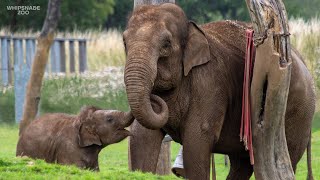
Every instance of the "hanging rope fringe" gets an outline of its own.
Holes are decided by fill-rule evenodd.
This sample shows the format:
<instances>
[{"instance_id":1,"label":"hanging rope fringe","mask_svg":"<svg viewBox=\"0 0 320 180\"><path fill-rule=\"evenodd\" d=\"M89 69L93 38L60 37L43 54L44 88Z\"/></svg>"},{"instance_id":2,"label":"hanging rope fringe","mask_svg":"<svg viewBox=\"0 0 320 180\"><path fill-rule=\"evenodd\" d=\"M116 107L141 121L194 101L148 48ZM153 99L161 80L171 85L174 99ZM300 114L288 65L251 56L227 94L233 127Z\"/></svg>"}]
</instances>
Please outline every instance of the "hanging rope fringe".
<instances>
[{"instance_id":1,"label":"hanging rope fringe","mask_svg":"<svg viewBox=\"0 0 320 180\"><path fill-rule=\"evenodd\" d=\"M242 107L242 114L240 132L240 141L243 141L246 150L249 151L250 158L250 162L253 166L254 163L254 159L252 143L252 138L251 121L251 117L250 96L250 88L252 75L253 63L254 53L255 51L253 43L253 30L246 29L246 37L247 41L246 46L245 63L244 76L243 86Z\"/></svg>"}]
</instances>

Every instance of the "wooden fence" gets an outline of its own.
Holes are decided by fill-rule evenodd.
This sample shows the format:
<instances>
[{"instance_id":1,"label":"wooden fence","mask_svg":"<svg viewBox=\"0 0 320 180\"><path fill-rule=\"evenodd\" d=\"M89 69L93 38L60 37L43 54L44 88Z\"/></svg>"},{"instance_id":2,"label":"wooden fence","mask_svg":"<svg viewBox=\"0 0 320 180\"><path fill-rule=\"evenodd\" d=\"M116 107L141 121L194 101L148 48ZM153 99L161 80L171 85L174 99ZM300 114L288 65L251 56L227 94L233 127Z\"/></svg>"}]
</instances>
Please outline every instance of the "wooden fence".
<instances>
[{"instance_id":1,"label":"wooden fence","mask_svg":"<svg viewBox=\"0 0 320 180\"><path fill-rule=\"evenodd\" d=\"M0 58L1 56L0 67L1 73L0 85L5 86L14 85L15 99L15 115L16 123L20 121L22 117L24 98L26 90L27 83L30 77L32 63L36 48L36 38L30 37L22 37L0 36L1 53ZM87 39L80 39L56 38L53 43L50 50L50 57L46 69L46 74L65 73L67 72L66 67L69 67L69 71L68 72L72 73L76 72L77 69L79 73L84 72L87 68ZM66 44L68 43L69 54L68 52L69 62L67 66L66 62ZM78 44L78 53L76 53L76 44ZM76 61L77 54L79 58L77 62ZM78 68L76 68L76 64L78 64Z\"/></svg>"}]
</instances>

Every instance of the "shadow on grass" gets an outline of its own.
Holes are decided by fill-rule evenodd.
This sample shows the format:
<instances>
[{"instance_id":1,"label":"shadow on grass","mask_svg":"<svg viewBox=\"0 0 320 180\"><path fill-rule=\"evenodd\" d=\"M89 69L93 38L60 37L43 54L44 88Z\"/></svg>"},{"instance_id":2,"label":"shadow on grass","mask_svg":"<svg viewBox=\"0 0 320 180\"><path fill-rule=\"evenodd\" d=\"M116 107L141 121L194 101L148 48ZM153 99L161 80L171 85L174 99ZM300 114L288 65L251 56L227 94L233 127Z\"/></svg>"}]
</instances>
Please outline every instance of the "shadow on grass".
<instances>
[{"instance_id":1,"label":"shadow on grass","mask_svg":"<svg viewBox=\"0 0 320 180\"><path fill-rule=\"evenodd\" d=\"M13 163L12 162L1 159L0 160L0 167L4 167L11 166Z\"/></svg>"}]
</instances>

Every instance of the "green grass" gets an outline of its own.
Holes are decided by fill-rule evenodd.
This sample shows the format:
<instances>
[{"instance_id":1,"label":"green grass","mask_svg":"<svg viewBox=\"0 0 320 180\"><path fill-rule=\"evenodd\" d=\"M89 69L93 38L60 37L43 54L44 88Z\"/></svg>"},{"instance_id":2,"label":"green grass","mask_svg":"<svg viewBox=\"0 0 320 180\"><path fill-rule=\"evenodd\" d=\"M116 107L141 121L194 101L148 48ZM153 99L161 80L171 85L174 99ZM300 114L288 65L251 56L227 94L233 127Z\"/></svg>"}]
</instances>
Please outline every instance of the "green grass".
<instances>
[{"instance_id":1,"label":"green grass","mask_svg":"<svg viewBox=\"0 0 320 180\"><path fill-rule=\"evenodd\" d=\"M320 131L320 112L316 112L318 113L315 113L312 125L312 132L319 131Z\"/></svg>"},{"instance_id":2,"label":"green grass","mask_svg":"<svg viewBox=\"0 0 320 180\"><path fill-rule=\"evenodd\" d=\"M111 145L107 147L100 153L99 158L100 172L94 172L86 170L82 170L72 166L65 166L54 164L48 164L41 160L34 160L27 158L19 158L15 157L15 150L18 137L18 127L16 126L0 125L0 139L1 143L0 156L0 179L118 179L178 179L174 175L166 176L157 176L149 173L133 172L128 171L127 158L127 139L117 144ZM219 178L224 179L228 171L228 167L224 167L223 162L223 156L219 155L219 157L216 157L217 163L217 171L224 171L219 174ZM178 152L180 147L177 143L172 143L172 155L171 159L173 164L175 156Z\"/></svg>"},{"instance_id":3,"label":"green grass","mask_svg":"<svg viewBox=\"0 0 320 180\"><path fill-rule=\"evenodd\" d=\"M19 158L15 157L15 150L18 137L18 126L0 125L0 142L1 146L0 153L0 179L77 179L131 179L179 179L172 175L168 176L157 176L149 173L133 172L128 171L127 158L127 139L117 144L111 145L102 150L99 156L100 172L95 172L79 169L73 166L65 166L54 164L48 164L41 160L34 160L27 158ZM320 131L313 132L312 147L313 170L315 179L320 179ZM224 166L224 159L222 155L215 155L217 178L218 180L225 179L230 168ZM306 164L306 156L304 156L299 164L296 176L296 180L301 180L306 178L307 171ZM173 142L171 152L171 161L173 162L180 146Z\"/></svg>"},{"instance_id":4,"label":"green grass","mask_svg":"<svg viewBox=\"0 0 320 180\"><path fill-rule=\"evenodd\" d=\"M10 90L6 90L0 91L0 123L13 124L15 120L14 121L14 116L15 108L14 110L15 105L14 98L14 92L12 88L8 89Z\"/></svg>"}]
</instances>

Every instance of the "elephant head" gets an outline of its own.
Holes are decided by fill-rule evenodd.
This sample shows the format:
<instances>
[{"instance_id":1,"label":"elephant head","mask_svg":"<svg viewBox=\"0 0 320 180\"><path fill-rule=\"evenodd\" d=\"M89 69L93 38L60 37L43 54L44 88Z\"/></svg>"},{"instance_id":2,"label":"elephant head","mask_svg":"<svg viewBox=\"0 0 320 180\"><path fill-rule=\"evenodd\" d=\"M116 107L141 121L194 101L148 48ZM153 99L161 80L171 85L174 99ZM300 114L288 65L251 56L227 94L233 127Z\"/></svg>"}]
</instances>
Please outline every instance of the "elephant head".
<instances>
[{"instance_id":1,"label":"elephant head","mask_svg":"<svg viewBox=\"0 0 320 180\"><path fill-rule=\"evenodd\" d=\"M207 63L210 59L209 45L204 33L195 23L188 21L182 9L173 4L168 3L160 5L142 6L136 8L128 22L127 27L123 35L127 58L125 69L125 82L128 99L131 110L136 119L144 126L150 129L158 129L164 126L168 120L169 112L166 102L161 98L153 94L170 94L181 84L181 80L190 73L192 68ZM157 110L153 109L155 106Z\"/></svg>"},{"instance_id":2,"label":"elephant head","mask_svg":"<svg viewBox=\"0 0 320 180\"><path fill-rule=\"evenodd\" d=\"M107 146L107 145L119 142L128 136L132 134L128 131L123 128L130 126L129 125L133 122L134 118L131 112L124 112L112 110L102 110L92 106L90 106L82 109L79 116L79 120L80 122L78 138L79 138L79 143L80 147L86 147L92 145Z\"/></svg>"}]
</instances>

